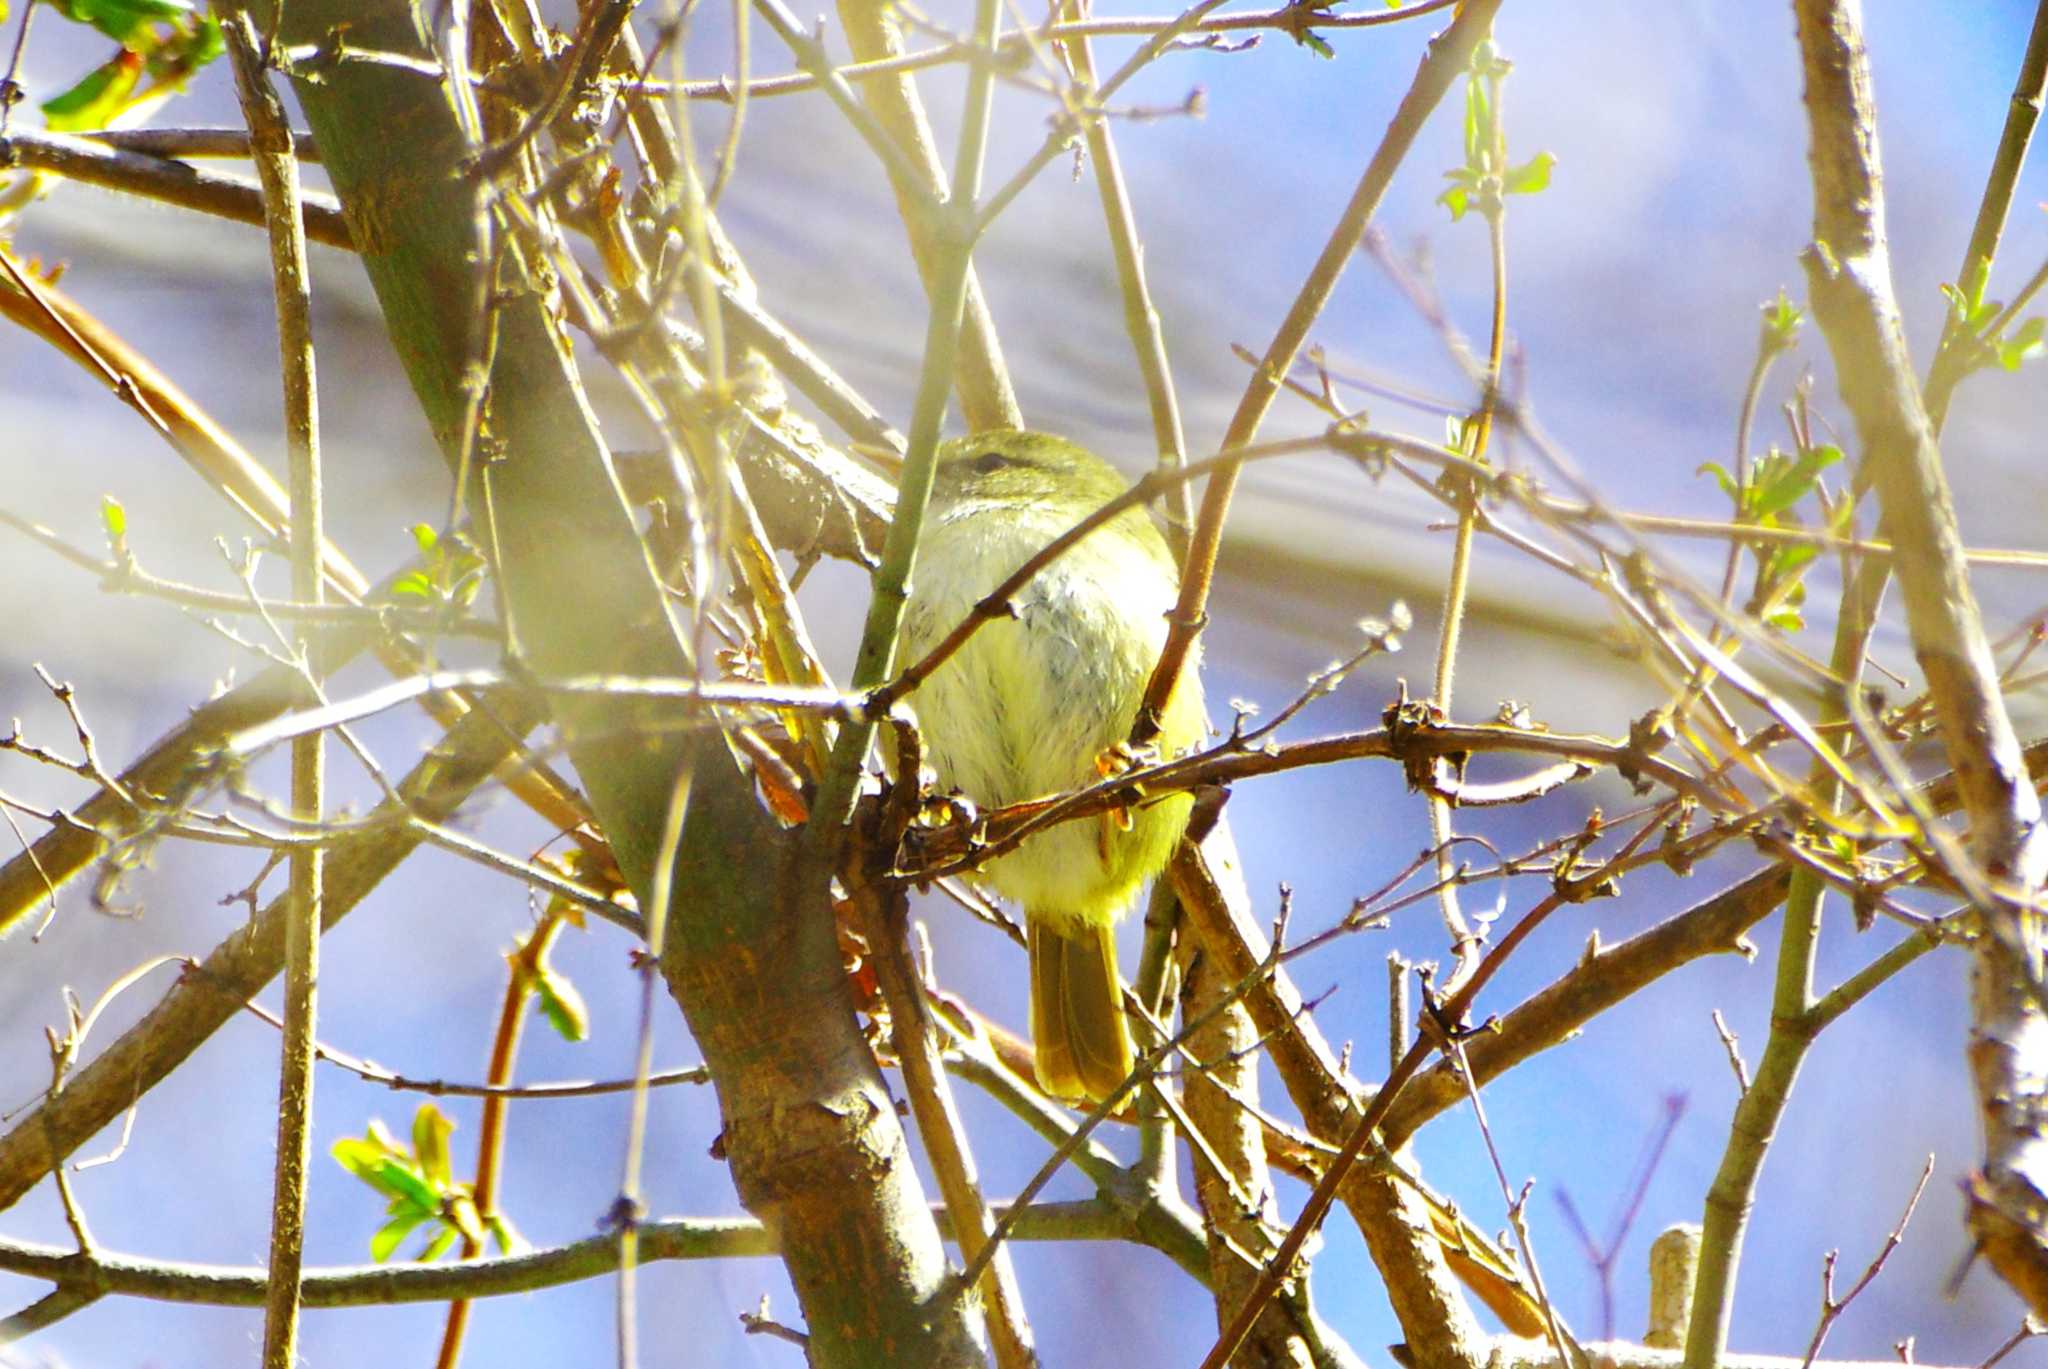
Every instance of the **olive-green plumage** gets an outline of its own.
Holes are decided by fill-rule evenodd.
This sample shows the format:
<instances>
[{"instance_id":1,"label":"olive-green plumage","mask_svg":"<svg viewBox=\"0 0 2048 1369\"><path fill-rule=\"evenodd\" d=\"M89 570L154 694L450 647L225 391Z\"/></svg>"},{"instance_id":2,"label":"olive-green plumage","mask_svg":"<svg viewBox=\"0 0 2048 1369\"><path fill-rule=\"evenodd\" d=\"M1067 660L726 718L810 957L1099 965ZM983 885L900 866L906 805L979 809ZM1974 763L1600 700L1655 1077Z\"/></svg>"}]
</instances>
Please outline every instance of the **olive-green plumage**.
<instances>
[{"instance_id":1,"label":"olive-green plumage","mask_svg":"<svg viewBox=\"0 0 2048 1369\"><path fill-rule=\"evenodd\" d=\"M1177 566L1151 516L1135 507L1099 529L1042 570L1013 600L1015 617L986 623L911 696L939 782L990 808L1083 787L1099 778L1098 759L1126 738L1162 644L1177 590ZM1039 832L980 870L981 883L1023 906L1029 931L1032 1024L1039 1084L1056 1097L1103 1099L1131 1072L1132 1054L1120 1001L1113 928L1145 883L1163 867L1186 826L1191 800L1176 794L1138 805L1124 814L1071 821ZM920 658L969 614L972 606L1039 549L1128 487L1115 469L1072 442L1041 433L1001 430L943 443L901 633L902 659ZM1201 693L1192 657L1161 719L1160 749L1171 755L1197 746L1206 728Z\"/></svg>"}]
</instances>

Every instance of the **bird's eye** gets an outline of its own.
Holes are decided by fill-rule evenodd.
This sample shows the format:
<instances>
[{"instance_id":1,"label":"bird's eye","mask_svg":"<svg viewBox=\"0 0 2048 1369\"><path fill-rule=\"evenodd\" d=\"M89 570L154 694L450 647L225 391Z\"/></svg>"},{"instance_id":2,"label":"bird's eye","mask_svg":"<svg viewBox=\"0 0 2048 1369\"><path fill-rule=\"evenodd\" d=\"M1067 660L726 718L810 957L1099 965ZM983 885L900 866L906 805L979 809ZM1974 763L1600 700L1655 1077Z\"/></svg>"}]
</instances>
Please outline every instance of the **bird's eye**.
<instances>
[{"instance_id":1,"label":"bird's eye","mask_svg":"<svg viewBox=\"0 0 2048 1369\"><path fill-rule=\"evenodd\" d=\"M980 453L973 458L971 464L976 473L988 474L1013 464L1012 458L998 450L990 449Z\"/></svg>"}]
</instances>

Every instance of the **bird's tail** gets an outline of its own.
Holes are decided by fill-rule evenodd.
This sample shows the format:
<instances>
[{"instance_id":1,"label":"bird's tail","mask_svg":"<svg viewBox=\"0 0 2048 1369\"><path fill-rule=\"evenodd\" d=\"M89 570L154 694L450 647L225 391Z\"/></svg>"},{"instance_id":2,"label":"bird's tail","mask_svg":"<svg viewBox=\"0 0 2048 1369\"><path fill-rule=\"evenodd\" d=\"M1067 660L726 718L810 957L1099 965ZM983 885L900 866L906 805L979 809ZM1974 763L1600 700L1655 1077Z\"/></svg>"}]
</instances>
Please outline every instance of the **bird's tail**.
<instances>
[{"instance_id":1,"label":"bird's tail","mask_svg":"<svg viewBox=\"0 0 2048 1369\"><path fill-rule=\"evenodd\" d=\"M1031 990L1030 1013L1038 1085L1055 1098L1103 1100L1133 1072L1133 1054L1122 1008L1113 926L1109 922L1078 923L1065 919L1043 919L1027 915Z\"/></svg>"}]
</instances>

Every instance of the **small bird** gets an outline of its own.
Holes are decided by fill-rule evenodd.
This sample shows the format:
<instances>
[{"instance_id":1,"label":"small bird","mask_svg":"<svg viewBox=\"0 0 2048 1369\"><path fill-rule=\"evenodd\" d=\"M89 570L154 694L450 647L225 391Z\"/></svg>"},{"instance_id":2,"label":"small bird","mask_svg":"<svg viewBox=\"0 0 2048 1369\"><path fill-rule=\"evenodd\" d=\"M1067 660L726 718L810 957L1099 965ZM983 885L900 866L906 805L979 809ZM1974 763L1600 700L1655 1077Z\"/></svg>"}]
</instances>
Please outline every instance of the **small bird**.
<instances>
[{"instance_id":1,"label":"small bird","mask_svg":"<svg viewBox=\"0 0 2048 1369\"><path fill-rule=\"evenodd\" d=\"M1013 616L986 623L910 696L938 781L987 808L1081 788L1113 772L1167 633L1166 617L1177 599L1178 567L1151 515L1135 506L1096 530L1037 574L1012 600ZM1031 1025L1038 1085L1055 1098L1104 1100L1130 1075L1134 1058L1122 1008L1113 928L1146 882L1162 869L1187 826L1192 799L1178 793L1140 802L1127 811L1071 821L1041 831L978 870L977 882L1023 907L1028 935ZM1112 466L1071 441L1034 431L995 430L943 443L899 638L899 660L917 661L967 617L974 605L1048 543L1129 487ZM1167 756L1196 747L1207 730L1196 658L1191 655L1163 712L1158 747Z\"/></svg>"}]
</instances>

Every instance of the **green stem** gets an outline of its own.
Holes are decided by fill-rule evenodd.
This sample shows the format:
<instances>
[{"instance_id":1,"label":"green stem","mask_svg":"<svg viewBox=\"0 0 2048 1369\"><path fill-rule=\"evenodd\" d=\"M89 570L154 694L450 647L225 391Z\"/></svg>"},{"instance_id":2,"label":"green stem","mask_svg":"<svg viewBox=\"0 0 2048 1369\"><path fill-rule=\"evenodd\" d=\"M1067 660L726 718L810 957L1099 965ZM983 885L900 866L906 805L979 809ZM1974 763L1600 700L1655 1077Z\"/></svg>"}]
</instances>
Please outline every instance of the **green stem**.
<instances>
[{"instance_id":1,"label":"green stem","mask_svg":"<svg viewBox=\"0 0 2048 1369\"><path fill-rule=\"evenodd\" d=\"M1739 414L1734 453L1735 483L1739 491L1746 491L1750 481L1750 447L1755 411L1773 360L1784 350L1774 344L1775 334L1766 326L1760 332L1757 352L1744 391ZM1731 607L1742 548L1740 539L1731 538L1727 549L1719 596L1724 607ZM1711 639L1718 643L1726 635L1717 624ZM1700 679L1705 679L1708 667L1702 663ZM1742 512L1738 507L1735 517L1739 520Z\"/></svg>"},{"instance_id":2,"label":"green stem","mask_svg":"<svg viewBox=\"0 0 2048 1369\"><path fill-rule=\"evenodd\" d=\"M1945 919L1916 931L1814 1002L1810 1014L1818 1029L1824 1028L1882 984L1927 953L1942 944L1949 924Z\"/></svg>"},{"instance_id":3,"label":"green stem","mask_svg":"<svg viewBox=\"0 0 2048 1369\"><path fill-rule=\"evenodd\" d=\"M1686 1349L1685 1369L1712 1369L1725 1350L1743 1231L1764 1155L1800 1063L1815 1033L1875 984L1852 978L1817 1006L1810 995L1811 942L1818 925L1822 883L1813 871L1802 869L1794 872L1788 896L1772 1030L1756 1082L1737 1108L1722 1165L1708 1196L1693 1316ZM1965 287L1988 274L2048 77L2048 2L2040 5L2003 135L1958 278ZM1859 687L1865 653L1891 569L1890 559L1871 558L1857 567L1840 611L1831 670L1849 688ZM1938 435L1959 375L1954 359L1950 324L1924 386L1930 427ZM1840 722L1847 714L1838 701L1823 713L1824 722ZM1926 948L1906 953L1913 940L1894 950L1901 967ZM1815 775L1820 792L1834 794L1834 781ZM1793 980L1799 988L1796 1005L1790 1002Z\"/></svg>"},{"instance_id":4,"label":"green stem","mask_svg":"<svg viewBox=\"0 0 2048 1369\"><path fill-rule=\"evenodd\" d=\"M1974 296L1988 279L2020 173L2048 91L2048 0L2042 0L2037 9L1994 160L1956 283L1967 295ZM1927 414L1937 436L1944 426L1953 392L1969 368L1964 351L1956 347L1964 320L1953 310L1946 321L1924 389Z\"/></svg>"},{"instance_id":5,"label":"green stem","mask_svg":"<svg viewBox=\"0 0 2048 1369\"><path fill-rule=\"evenodd\" d=\"M924 186L915 161L881 123L861 103L843 74L834 68L824 48L810 38L793 14L778 0L757 0L756 8L810 76L816 81L859 135L891 172L893 182L908 187L918 213L936 213L940 207L929 193L918 188ZM987 71L987 63L974 63L970 68L970 88Z\"/></svg>"},{"instance_id":6,"label":"green stem","mask_svg":"<svg viewBox=\"0 0 2048 1369\"><path fill-rule=\"evenodd\" d=\"M1161 467L1176 468L1188 464L1183 427L1158 312L1149 293L1134 211L1108 121L1099 114L1085 121L1086 138L1115 262L1126 325L1146 391L1155 436L1156 458ZM1092 52L1086 38L1064 43L1083 98L1095 103L1105 97L1097 90ZM1176 552L1183 552L1194 513L1191 495L1186 484L1175 486L1168 500L1168 522ZM1190 24L1222 1L1208 0L1183 16ZM1070 0L1063 12L1079 17L1079 5ZM1157 39L1150 47L1155 53L1166 45Z\"/></svg>"},{"instance_id":7,"label":"green stem","mask_svg":"<svg viewBox=\"0 0 2048 1369\"><path fill-rule=\"evenodd\" d=\"M1685 1369L1713 1369L1725 1351L1742 1242L1763 1161L1803 1059L1815 1036L1828 1019L1813 1011L1812 961L1826 883L1811 867L1799 866L1790 877L1775 981L1771 1029L1754 1083L1737 1105L1721 1163L1707 1196L1692 1316L1687 1339ZM1843 593L1830 665L1834 677L1858 688L1886 574L1884 561L1866 560ZM1818 762L1809 779L1817 795L1832 807L1839 803L1840 782ZM1839 694L1822 711L1822 725L1840 725L1848 713Z\"/></svg>"},{"instance_id":8,"label":"green stem","mask_svg":"<svg viewBox=\"0 0 2048 1369\"><path fill-rule=\"evenodd\" d=\"M1451 709L1457 657L1468 598L1470 570L1478 512L1478 492L1472 476L1460 477L1458 520L1444 605L1433 692L1434 702L1448 718ZM1481 406L1470 431L1468 457L1476 464L1485 461L1497 404L1505 342L1508 285L1504 194L1495 193L1485 205L1492 283L1492 304L1489 348ZM1453 828L1450 802L1440 794L1430 794L1428 806L1443 920L1451 939L1455 963L1450 982L1454 985L1473 962L1476 951L1475 939L1458 903L1457 862L1452 852ZM1506 165L1505 126L1502 114L1502 79L1497 70L1488 77L1494 139L1490 160L1496 173Z\"/></svg>"},{"instance_id":9,"label":"green stem","mask_svg":"<svg viewBox=\"0 0 2048 1369\"><path fill-rule=\"evenodd\" d=\"M887 679L892 670L898 630L935 472L937 443L945 414L973 250L973 205L979 192L994 77L985 63L970 67L968 91L953 180L953 197L936 217L949 230L932 289L924 354L894 518L887 535L851 683L855 690L867 690ZM850 817L858 776L872 739L873 722L862 722L841 728L811 818L814 859L824 854L820 842L833 842ZM977 0L976 42L991 49L999 10L996 0Z\"/></svg>"}]
</instances>

